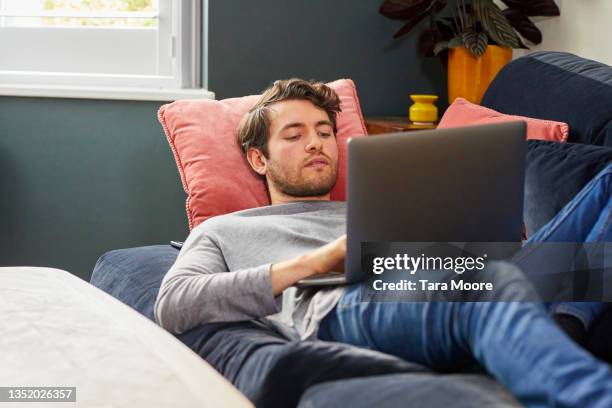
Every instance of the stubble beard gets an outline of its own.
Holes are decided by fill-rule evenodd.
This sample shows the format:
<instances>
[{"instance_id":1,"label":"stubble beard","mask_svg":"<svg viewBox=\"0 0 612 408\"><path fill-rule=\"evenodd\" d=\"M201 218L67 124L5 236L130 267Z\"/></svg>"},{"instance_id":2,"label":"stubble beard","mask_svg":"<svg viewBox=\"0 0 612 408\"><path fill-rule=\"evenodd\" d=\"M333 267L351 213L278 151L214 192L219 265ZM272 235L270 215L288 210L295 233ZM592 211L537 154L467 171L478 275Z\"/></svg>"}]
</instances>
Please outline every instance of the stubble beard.
<instances>
[{"instance_id":1,"label":"stubble beard","mask_svg":"<svg viewBox=\"0 0 612 408\"><path fill-rule=\"evenodd\" d=\"M337 177L337 162L330 164L327 170L322 175L323 171L315 173L309 180L302 176L301 171L293 172L275 164L277 163L269 162L268 172L269 182L273 183L279 191L286 195L297 197L301 197L322 196L328 194L335 185Z\"/></svg>"}]
</instances>

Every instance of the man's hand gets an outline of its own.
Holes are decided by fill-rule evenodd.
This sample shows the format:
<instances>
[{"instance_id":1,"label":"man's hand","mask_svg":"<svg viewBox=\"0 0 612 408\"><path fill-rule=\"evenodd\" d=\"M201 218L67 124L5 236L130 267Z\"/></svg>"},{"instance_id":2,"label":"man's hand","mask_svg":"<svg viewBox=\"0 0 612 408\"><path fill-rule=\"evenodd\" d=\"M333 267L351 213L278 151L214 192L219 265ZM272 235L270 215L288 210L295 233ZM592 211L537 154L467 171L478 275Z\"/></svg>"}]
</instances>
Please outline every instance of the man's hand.
<instances>
[{"instance_id":1,"label":"man's hand","mask_svg":"<svg viewBox=\"0 0 612 408\"><path fill-rule=\"evenodd\" d=\"M312 275L329 273L330 271L344 272L344 263L346 252L346 235L344 235L339 238L323 246L303 255L303 261L310 265L312 267L313 271Z\"/></svg>"},{"instance_id":2,"label":"man's hand","mask_svg":"<svg viewBox=\"0 0 612 408\"><path fill-rule=\"evenodd\" d=\"M327 273L333 271L344 272L344 261L346 253L346 234L339 238L321 247L289 260L273 264L271 268L270 274L272 286L272 290L275 296L279 295L287 288L291 286L300 280L314 275Z\"/></svg>"}]
</instances>

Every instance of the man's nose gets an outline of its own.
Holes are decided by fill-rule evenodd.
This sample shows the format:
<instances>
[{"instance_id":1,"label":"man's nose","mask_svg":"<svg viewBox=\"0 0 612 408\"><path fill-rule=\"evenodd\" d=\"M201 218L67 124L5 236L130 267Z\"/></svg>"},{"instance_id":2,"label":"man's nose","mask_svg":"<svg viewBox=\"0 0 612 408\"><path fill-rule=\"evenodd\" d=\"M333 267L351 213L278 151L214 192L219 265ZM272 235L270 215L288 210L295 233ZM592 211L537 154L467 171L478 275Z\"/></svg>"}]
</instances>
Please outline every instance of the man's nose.
<instances>
[{"instance_id":1,"label":"man's nose","mask_svg":"<svg viewBox=\"0 0 612 408\"><path fill-rule=\"evenodd\" d=\"M319 151L322 149L322 145L323 145L321 137L315 132L310 134L307 145L306 146L306 150L310 152L315 151Z\"/></svg>"}]
</instances>

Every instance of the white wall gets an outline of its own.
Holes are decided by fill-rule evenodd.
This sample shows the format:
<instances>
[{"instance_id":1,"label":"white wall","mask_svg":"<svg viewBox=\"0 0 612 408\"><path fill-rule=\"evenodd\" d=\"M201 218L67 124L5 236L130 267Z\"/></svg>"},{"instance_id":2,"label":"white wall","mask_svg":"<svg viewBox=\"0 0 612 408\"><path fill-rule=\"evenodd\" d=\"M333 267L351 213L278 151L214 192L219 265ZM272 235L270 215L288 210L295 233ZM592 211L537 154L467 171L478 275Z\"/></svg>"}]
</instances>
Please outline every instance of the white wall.
<instances>
[{"instance_id":1,"label":"white wall","mask_svg":"<svg viewBox=\"0 0 612 408\"><path fill-rule=\"evenodd\" d=\"M561 16L543 19L535 22L543 34L543 41L540 45L532 47L528 52L545 50L554 51L564 51L612 65L612 0L555 0L561 11ZM520 50L515 50L515 57L523 55L527 52Z\"/></svg>"}]
</instances>

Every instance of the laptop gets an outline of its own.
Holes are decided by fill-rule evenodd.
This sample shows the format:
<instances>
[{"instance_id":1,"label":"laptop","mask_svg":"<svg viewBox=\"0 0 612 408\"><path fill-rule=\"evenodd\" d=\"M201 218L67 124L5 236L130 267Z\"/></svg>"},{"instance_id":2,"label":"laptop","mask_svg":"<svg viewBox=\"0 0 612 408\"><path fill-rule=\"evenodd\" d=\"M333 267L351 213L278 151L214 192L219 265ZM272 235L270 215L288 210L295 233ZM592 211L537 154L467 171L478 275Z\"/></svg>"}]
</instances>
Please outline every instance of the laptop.
<instances>
[{"instance_id":1,"label":"laptop","mask_svg":"<svg viewBox=\"0 0 612 408\"><path fill-rule=\"evenodd\" d=\"M342 285L367 279L370 273L361 269L361 242L520 242L523 210L526 122L517 122L435 130L426 130L351 139L348 144L347 235L347 254L345 260L345 273L333 272L300 280L296 286Z\"/></svg>"}]
</instances>

